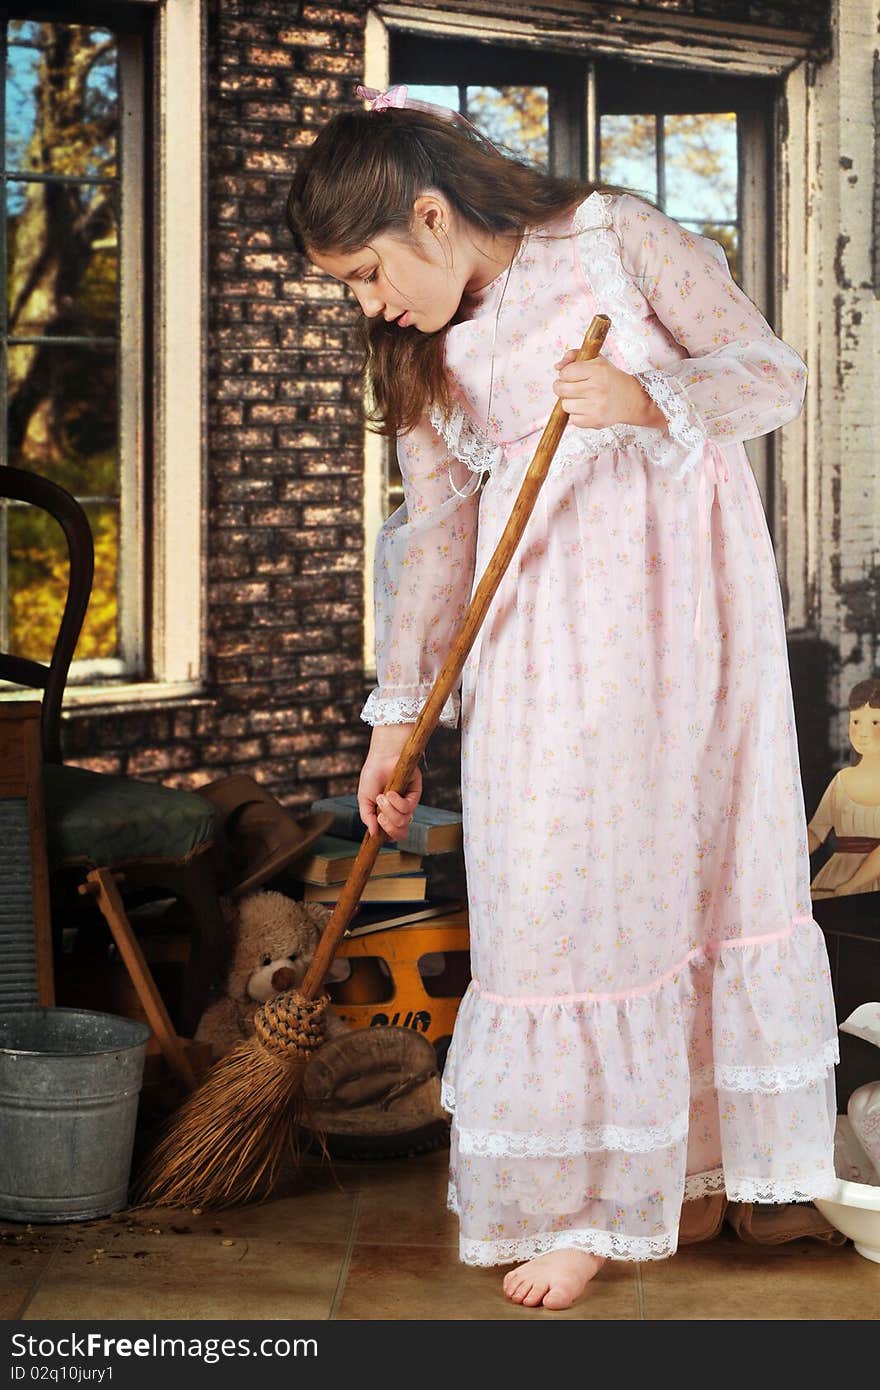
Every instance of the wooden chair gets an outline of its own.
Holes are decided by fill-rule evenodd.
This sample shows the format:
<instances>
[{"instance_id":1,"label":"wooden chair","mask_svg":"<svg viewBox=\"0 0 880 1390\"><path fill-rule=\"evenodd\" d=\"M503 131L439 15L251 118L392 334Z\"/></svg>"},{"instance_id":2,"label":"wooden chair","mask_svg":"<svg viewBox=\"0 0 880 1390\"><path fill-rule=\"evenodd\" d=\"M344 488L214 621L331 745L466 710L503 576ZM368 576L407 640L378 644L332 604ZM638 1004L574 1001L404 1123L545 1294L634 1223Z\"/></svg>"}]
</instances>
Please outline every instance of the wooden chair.
<instances>
[{"instance_id":1,"label":"wooden chair","mask_svg":"<svg viewBox=\"0 0 880 1390\"><path fill-rule=\"evenodd\" d=\"M93 870L107 871L119 887L121 899L128 907L158 898L174 898L186 905L189 928L189 950L179 997L172 1011L177 1031L191 1038L214 984L222 979L226 961L226 930L219 902L213 853L214 805L194 793L63 765L61 749L61 706L68 673L89 603L93 574L93 542L86 514L74 498L60 486L31 472L0 465L0 497L39 508L60 523L67 542L70 570L64 610L48 664L0 651L0 680L42 690L41 728L48 861L54 893L61 902L71 881L80 888L87 886L107 921L107 893L97 891ZM68 900L59 915L70 916L75 907Z\"/></svg>"}]
</instances>

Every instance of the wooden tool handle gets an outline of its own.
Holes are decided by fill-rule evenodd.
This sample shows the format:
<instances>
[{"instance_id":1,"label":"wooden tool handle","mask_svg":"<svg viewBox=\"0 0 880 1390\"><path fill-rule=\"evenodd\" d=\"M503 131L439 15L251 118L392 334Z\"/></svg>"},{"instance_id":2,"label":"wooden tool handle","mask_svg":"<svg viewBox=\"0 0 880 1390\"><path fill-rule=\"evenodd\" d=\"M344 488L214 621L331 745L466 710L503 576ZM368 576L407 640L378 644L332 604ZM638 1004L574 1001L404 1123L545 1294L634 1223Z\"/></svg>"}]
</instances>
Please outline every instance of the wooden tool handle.
<instances>
[{"instance_id":1,"label":"wooden tool handle","mask_svg":"<svg viewBox=\"0 0 880 1390\"><path fill-rule=\"evenodd\" d=\"M497 588L519 542L569 418L567 413L557 400L525 476L505 528L475 592L449 654L414 725L385 790L404 793L413 770L439 720L440 714L456 683ZM374 837L367 831L298 993L307 1000L317 995L356 908L379 851L387 839L382 830ZM604 314L593 317L576 360L589 361L598 355L612 323Z\"/></svg>"},{"instance_id":2,"label":"wooden tool handle","mask_svg":"<svg viewBox=\"0 0 880 1390\"><path fill-rule=\"evenodd\" d=\"M86 874L86 883L80 886L80 890L93 893L110 930L148 1020L168 1065L188 1091L192 1091L196 1085L196 1079L181 1039L177 1035L138 941L131 926L113 875L108 868L97 868Z\"/></svg>"}]
</instances>

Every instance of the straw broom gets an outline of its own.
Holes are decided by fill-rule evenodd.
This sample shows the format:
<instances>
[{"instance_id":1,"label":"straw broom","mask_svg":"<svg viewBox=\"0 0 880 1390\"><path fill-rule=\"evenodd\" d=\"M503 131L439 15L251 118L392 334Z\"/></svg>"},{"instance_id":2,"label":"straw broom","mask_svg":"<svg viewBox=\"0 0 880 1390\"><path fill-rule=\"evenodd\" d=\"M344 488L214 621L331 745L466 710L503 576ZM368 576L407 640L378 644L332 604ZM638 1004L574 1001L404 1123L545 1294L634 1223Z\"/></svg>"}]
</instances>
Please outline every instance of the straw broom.
<instances>
[{"instance_id":1,"label":"straw broom","mask_svg":"<svg viewBox=\"0 0 880 1390\"><path fill-rule=\"evenodd\" d=\"M323 1042L323 1020L330 996L318 993L355 909L384 838L384 832L373 837L367 832L300 988L277 996L255 1012L255 1036L242 1042L210 1069L200 1086L172 1117L168 1128L147 1159L136 1183L136 1199L143 1205L222 1207L240 1205L271 1186L285 1153L297 1154L294 1134L304 1120L302 1082L306 1063ZM558 400L544 430L500 540L471 601L460 630L384 790L403 793L461 671L503 575L520 540L569 418ZM611 324L605 315L594 316L577 357L585 362L598 356Z\"/></svg>"}]
</instances>

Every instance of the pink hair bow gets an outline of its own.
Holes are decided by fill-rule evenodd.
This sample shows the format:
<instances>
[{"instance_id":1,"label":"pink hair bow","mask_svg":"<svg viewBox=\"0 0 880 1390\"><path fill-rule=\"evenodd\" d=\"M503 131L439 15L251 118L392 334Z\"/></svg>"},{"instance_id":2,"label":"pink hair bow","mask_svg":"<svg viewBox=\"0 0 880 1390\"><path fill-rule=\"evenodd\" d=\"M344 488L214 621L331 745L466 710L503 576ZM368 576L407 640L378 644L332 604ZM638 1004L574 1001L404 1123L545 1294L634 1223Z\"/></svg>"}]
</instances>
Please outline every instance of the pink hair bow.
<instances>
[{"instance_id":1,"label":"pink hair bow","mask_svg":"<svg viewBox=\"0 0 880 1390\"><path fill-rule=\"evenodd\" d=\"M485 143L496 149L492 141L461 113L451 108L412 98L408 95L408 86L400 84L392 86L385 91L357 85L356 94L369 103L369 109L373 112L408 108L422 111L436 116L447 121L464 125L472 131Z\"/></svg>"},{"instance_id":2,"label":"pink hair bow","mask_svg":"<svg viewBox=\"0 0 880 1390\"><path fill-rule=\"evenodd\" d=\"M384 91L369 88L359 85L356 89L356 94L369 103L370 111L381 111L391 108L404 108L407 104L418 107L421 103L407 101L408 89L406 85L395 85Z\"/></svg>"}]
</instances>

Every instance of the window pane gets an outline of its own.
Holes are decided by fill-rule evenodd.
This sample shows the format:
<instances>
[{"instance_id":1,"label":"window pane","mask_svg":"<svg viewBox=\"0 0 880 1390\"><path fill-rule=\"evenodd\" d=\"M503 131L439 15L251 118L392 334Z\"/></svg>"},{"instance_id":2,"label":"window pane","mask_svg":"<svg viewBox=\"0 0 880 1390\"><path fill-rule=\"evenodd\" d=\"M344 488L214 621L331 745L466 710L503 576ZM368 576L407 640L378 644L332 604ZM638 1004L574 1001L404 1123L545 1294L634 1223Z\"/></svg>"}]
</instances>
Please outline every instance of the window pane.
<instances>
[{"instance_id":1,"label":"window pane","mask_svg":"<svg viewBox=\"0 0 880 1390\"><path fill-rule=\"evenodd\" d=\"M520 157L545 167L549 160L548 88L544 87L506 86L502 87L467 87L467 117L493 141L511 150Z\"/></svg>"},{"instance_id":2,"label":"window pane","mask_svg":"<svg viewBox=\"0 0 880 1390\"><path fill-rule=\"evenodd\" d=\"M7 169L22 169L26 164L28 147L36 122L36 90L40 57L39 44L41 24L30 21L13 21L8 24L5 106L5 161Z\"/></svg>"},{"instance_id":3,"label":"window pane","mask_svg":"<svg viewBox=\"0 0 880 1390\"><path fill-rule=\"evenodd\" d=\"M85 347L17 345L8 349L9 430L9 462L41 473L78 496L118 496L116 354L114 348L89 349Z\"/></svg>"},{"instance_id":4,"label":"window pane","mask_svg":"<svg viewBox=\"0 0 880 1390\"><path fill-rule=\"evenodd\" d=\"M79 25L13 21L8 26L7 86L5 102L6 124L6 166L9 171L17 169L64 175L109 177L115 175L118 114L117 48L114 36L106 31Z\"/></svg>"},{"instance_id":5,"label":"window pane","mask_svg":"<svg viewBox=\"0 0 880 1390\"><path fill-rule=\"evenodd\" d=\"M459 111L459 86L435 85L422 85L406 84L408 94L416 99L445 107L455 111Z\"/></svg>"},{"instance_id":6,"label":"window pane","mask_svg":"<svg viewBox=\"0 0 880 1390\"><path fill-rule=\"evenodd\" d=\"M77 185L10 181L7 225L9 278L9 333L11 337L68 336L115 336L117 331L118 249L113 185ZM76 229L88 226L88 236L78 235Z\"/></svg>"},{"instance_id":7,"label":"window pane","mask_svg":"<svg viewBox=\"0 0 880 1390\"><path fill-rule=\"evenodd\" d=\"M681 115L666 115L664 121L664 141L666 200L665 210L671 217L734 222L738 219L738 181L737 126L735 113L697 113Z\"/></svg>"},{"instance_id":8,"label":"window pane","mask_svg":"<svg viewBox=\"0 0 880 1390\"><path fill-rule=\"evenodd\" d=\"M67 545L61 527L52 517L29 506L10 506L8 510L10 650L16 655L48 663L57 634L68 585Z\"/></svg>"},{"instance_id":9,"label":"window pane","mask_svg":"<svg viewBox=\"0 0 880 1390\"><path fill-rule=\"evenodd\" d=\"M5 226L7 242L7 331L4 390L9 463L32 470L64 486L85 506L95 544L95 580L76 659L119 658L125 630L119 622L120 451L119 422L120 310L119 186L117 160L120 112L118 40L109 30L83 24L31 21L6 21L7 58L3 99L6 122ZM29 507L8 508L7 550L9 590L0 595L13 649L36 660L49 659L68 590L66 543L54 522Z\"/></svg>"},{"instance_id":10,"label":"window pane","mask_svg":"<svg viewBox=\"0 0 880 1390\"><path fill-rule=\"evenodd\" d=\"M656 121L653 115L638 114L602 115L600 121L600 180L644 194L654 201L657 197L656 160Z\"/></svg>"},{"instance_id":11,"label":"window pane","mask_svg":"<svg viewBox=\"0 0 880 1390\"><path fill-rule=\"evenodd\" d=\"M69 580L68 552L63 532L53 518L29 506L9 507L8 522L10 602L10 650L17 655L48 663L57 635ZM75 654L76 660L118 656L118 513L114 504L86 507L95 547L95 576L87 615Z\"/></svg>"},{"instance_id":12,"label":"window pane","mask_svg":"<svg viewBox=\"0 0 880 1390\"><path fill-rule=\"evenodd\" d=\"M735 280L739 281L740 269L740 240L738 227L729 225L720 225L707 222L696 222L682 220L681 225L699 233L720 244L725 252L732 276Z\"/></svg>"}]
</instances>

